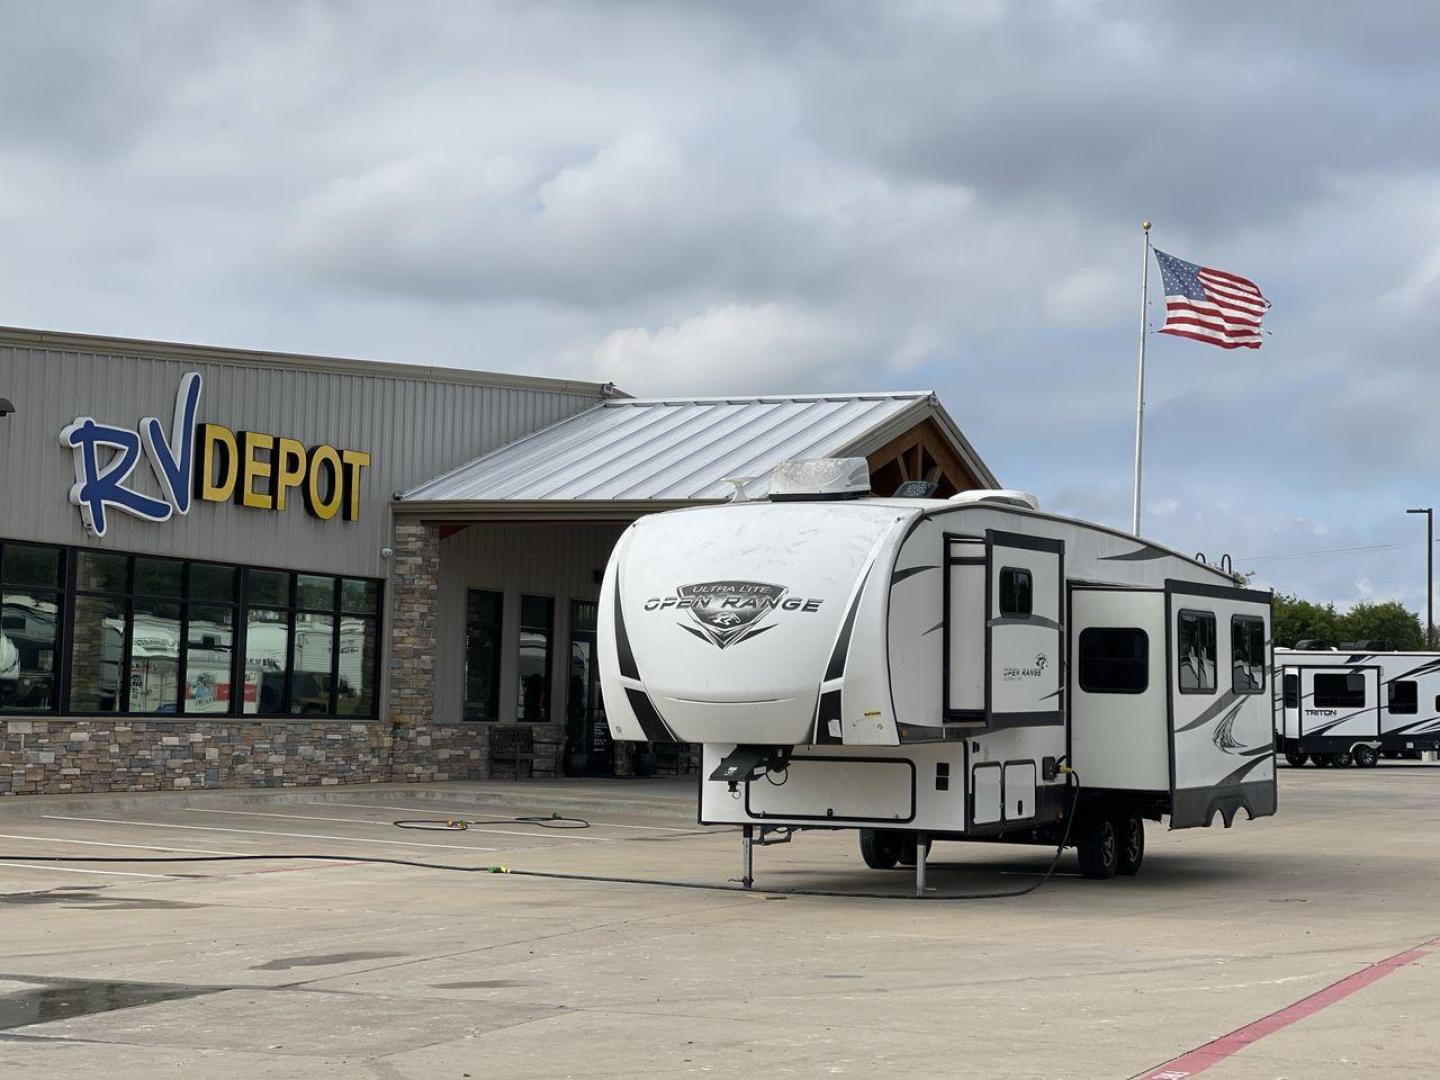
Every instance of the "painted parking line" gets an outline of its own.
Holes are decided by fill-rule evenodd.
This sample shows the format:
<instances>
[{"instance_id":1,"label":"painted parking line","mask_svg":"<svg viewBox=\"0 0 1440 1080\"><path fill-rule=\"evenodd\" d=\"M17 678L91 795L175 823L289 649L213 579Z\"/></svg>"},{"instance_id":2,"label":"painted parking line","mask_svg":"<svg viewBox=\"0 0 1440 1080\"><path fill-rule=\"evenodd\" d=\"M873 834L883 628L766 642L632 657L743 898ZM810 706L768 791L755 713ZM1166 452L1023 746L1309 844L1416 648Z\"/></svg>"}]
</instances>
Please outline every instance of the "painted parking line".
<instances>
[{"instance_id":1,"label":"painted parking line","mask_svg":"<svg viewBox=\"0 0 1440 1080\"><path fill-rule=\"evenodd\" d=\"M497 849L477 846L419 842L397 841L318 834L174 824L123 819L112 819L58 815L42 815L44 819L108 824L114 825L216 832L233 834L267 836L297 839L320 839L352 844L373 844L414 848L443 848L477 853L490 852Z\"/></svg>"},{"instance_id":2,"label":"painted parking line","mask_svg":"<svg viewBox=\"0 0 1440 1080\"><path fill-rule=\"evenodd\" d=\"M434 806L423 806L392 804L360 804L327 800L322 803L308 803L303 805L326 806L336 806L382 810L420 811L447 816L457 816L475 813L484 807L471 807L465 810L447 809ZM674 832L687 833L697 831L699 826L684 828L643 825L623 824L590 820L590 826L648 831Z\"/></svg>"},{"instance_id":3,"label":"painted parking line","mask_svg":"<svg viewBox=\"0 0 1440 1080\"><path fill-rule=\"evenodd\" d=\"M0 834L0 839L17 839L50 843L94 846L151 851L233 856L247 853L209 849L107 842L14 834Z\"/></svg>"},{"instance_id":4,"label":"painted parking line","mask_svg":"<svg viewBox=\"0 0 1440 1080\"><path fill-rule=\"evenodd\" d=\"M161 879L170 879L172 875L133 872L94 870L77 868L63 867L51 864L36 864L20 862L0 862L0 867L26 868L35 870L95 875L116 876Z\"/></svg>"},{"instance_id":5,"label":"painted parking line","mask_svg":"<svg viewBox=\"0 0 1440 1080\"><path fill-rule=\"evenodd\" d=\"M1181 1080L1198 1075L1250 1045L1322 1010L1440 948L1440 938L1436 938L1372 964L1286 1007L1186 1053L1138 1076L1140 1080Z\"/></svg>"},{"instance_id":6,"label":"painted parking line","mask_svg":"<svg viewBox=\"0 0 1440 1080\"><path fill-rule=\"evenodd\" d=\"M271 812L257 812L187 807L188 812L274 818L307 821L324 821L391 828L395 827L391 821L377 821L364 819L301 814L287 814ZM570 830L538 827L531 829L503 829L468 826L463 831L492 833L531 838L578 840L609 842L609 838L585 836L559 835L580 831L574 829ZM462 831L445 829L446 832Z\"/></svg>"}]
</instances>

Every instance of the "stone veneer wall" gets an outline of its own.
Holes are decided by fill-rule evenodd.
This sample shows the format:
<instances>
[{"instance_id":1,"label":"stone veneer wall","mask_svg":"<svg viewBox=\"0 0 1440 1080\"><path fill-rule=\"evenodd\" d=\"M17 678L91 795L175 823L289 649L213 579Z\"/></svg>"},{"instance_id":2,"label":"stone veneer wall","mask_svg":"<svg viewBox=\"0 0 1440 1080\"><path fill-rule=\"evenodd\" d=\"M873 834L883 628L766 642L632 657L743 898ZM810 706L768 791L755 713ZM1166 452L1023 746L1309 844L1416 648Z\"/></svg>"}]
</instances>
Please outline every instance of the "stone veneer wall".
<instances>
[{"instance_id":1,"label":"stone veneer wall","mask_svg":"<svg viewBox=\"0 0 1440 1080\"><path fill-rule=\"evenodd\" d=\"M278 722L117 719L10 719L0 723L0 794L52 794L224 787L271 787L383 782L391 779L391 735L389 723L337 721Z\"/></svg>"},{"instance_id":2,"label":"stone veneer wall","mask_svg":"<svg viewBox=\"0 0 1440 1080\"><path fill-rule=\"evenodd\" d=\"M119 717L90 719L0 719L0 794L62 794L210 788L255 788L393 782L422 782L516 777L514 765L491 768L488 743L494 724L436 725L398 725L385 721L276 721L164 720ZM539 778L562 776L563 730L560 724L531 725L536 760L526 775Z\"/></svg>"}]
</instances>

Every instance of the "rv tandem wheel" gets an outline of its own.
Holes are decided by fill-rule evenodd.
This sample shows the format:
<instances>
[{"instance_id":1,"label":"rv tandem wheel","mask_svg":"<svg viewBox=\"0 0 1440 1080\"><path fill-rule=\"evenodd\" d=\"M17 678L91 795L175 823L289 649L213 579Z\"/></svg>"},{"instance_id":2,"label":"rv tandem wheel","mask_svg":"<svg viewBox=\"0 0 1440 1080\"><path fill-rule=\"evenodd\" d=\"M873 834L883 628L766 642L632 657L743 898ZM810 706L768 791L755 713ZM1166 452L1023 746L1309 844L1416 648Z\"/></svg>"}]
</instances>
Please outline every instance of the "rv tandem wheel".
<instances>
[{"instance_id":1,"label":"rv tandem wheel","mask_svg":"<svg viewBox=\"0 0 1440 1080\"><path fill-rule=\"evenodd\" d=\"M877 829L861 829L859 842L862 856L867 866L873 869L892 869L897 865L914 866L918 847L915 832L903 830ZM932 844L927 836L925 847L927 856Z\"/></svg>"},{"instance_id":2,"label":"rv tandem wheel","mask_svg":"<svg viewBox=\"0 0 1440 1080\"><path fill-rule=\"evenodd\" d=\"M1109 879L1117 873L1121 847L1120 830L1117 817L1101 812L1096 812L1080 820L1076 845L1080 869L1084 877L1097 880Z\"/></svg>"}]
</instances>

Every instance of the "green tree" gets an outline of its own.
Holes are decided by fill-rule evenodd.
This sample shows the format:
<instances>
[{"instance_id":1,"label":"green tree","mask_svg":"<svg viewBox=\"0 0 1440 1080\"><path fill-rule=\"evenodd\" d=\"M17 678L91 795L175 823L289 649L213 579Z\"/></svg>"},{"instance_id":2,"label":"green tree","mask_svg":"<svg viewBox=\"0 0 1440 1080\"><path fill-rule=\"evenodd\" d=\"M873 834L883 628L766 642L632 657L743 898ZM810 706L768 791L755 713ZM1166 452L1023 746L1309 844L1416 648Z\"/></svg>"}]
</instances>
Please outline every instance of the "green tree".
<instances>
[{"instance_id":1,"label":"green tree","mask_svg":"<svg viewBox=\"0 0 1440 1080\"><path fill-rule=\"evenodd\" d=\"M1272 635L1275 646L1292 648L1300 640L1317 639L1332 643L1350 634L1341 630L1341 619L1332 604L1320 605L1300 599L1296 596L1277 593L1274 597L1272 611Z\"/></svg>"},{"instance_id":2,"label":"green tree","mask_svg":"<svg viewBox=\"0 0 1440 1080\"><path fill-rule=\"evenodd\" d=\"M1340 637L1344 640L1382 640L1388 642L1390 648L1398 650L1419 650L1425 648L1425 637L1419 617L1395 600L1379 603L1358 602L1344 615L1340 617Z\"/></svg>"}]
</instances>

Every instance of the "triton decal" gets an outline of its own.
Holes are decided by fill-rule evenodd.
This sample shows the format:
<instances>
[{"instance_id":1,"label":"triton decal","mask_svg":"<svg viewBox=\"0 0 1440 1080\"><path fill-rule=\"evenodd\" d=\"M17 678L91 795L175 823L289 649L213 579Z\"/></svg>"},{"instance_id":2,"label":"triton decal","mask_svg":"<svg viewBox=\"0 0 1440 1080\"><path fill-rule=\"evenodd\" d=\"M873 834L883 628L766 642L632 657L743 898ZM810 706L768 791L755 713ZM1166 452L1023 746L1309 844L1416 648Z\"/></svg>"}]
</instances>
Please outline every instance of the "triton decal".
<instances>
[{"instance_id":1,"label":"triton decal","mask_svg":"<svg viewBox=\"0 0 1440 1080\"><path fill-rule=\"evenodd\" d=\"M685 610L694 623L679 622L678 626L699 638L723 649L771 629L776 624L763 621L767 615L775 611L813 613L819 610L823 600L787 596L787 586L749 581L716 581L679 586L671 596L648 598L643 605L645 611Z\"/></svg>"}]
</instances>

